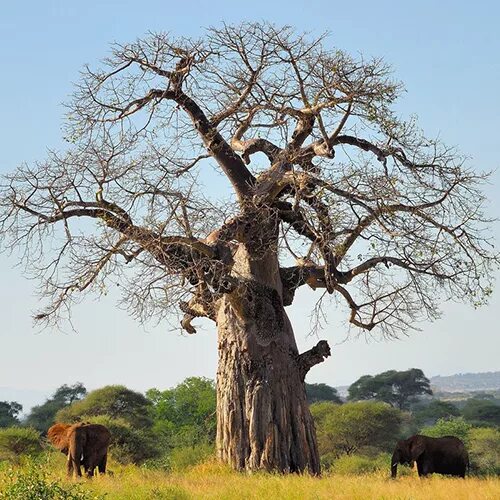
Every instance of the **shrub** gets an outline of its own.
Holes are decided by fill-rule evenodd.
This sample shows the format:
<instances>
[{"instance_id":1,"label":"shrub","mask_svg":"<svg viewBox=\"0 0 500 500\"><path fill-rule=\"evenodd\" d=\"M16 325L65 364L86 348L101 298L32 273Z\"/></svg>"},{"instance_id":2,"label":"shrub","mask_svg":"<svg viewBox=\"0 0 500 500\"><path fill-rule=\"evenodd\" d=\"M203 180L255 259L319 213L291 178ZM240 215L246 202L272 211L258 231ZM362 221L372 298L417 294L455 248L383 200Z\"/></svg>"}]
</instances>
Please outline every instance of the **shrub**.
<instances>
[{"instance_id":1,"label":"shrub","mask_svg":"<svg viewBox=\"0 0 500 500\"><path fill-rule=\"evenodd\" d=\"M156 389L149 390L146 394L153 407L152 412L155 422L154 431L165 447L171 448L192 446L203 443L215 443L216 427L215 411L216 407L216 393L214 381L205 378L195 377L189 377L174 388L163 391Z\"/></svg>"},{"instance_id":2,"label":"shrub","mask_svg":"<svg viewBox=\"0 0 500 500\"><path fill-rule=\"evenodd\" d=\"M92 500L104 499L104 497L88 492L83 491L81 485L62 485L59 480L53 481L49 480L43 466L39 464L31 463L24 469L11 469L7 474L6 486L4 486L0 492L0 499L11 500Z\"/></svg>"},{"instance_id":3,"label":"shrub","mask_svg":"<svg viewBox=\"0 0 500 500\"><path fill-rule=\"evenodd\" d=\"M39 434L35 429L29 428L12 427L8 428L0 429L0 459L18 461L19 457L23 455L35 455L41 452L42 449Z\"/></svg>"},{"instance_id":4,"label":"shrub","mask_svg":"<svg viewBox=\"0 0 500 500\"><path fill-rule=\"evenodd\" d=\"M157 447L153 436L150 431L143 429L137 429L131 426L129 422L121 418L112 418L106 415L103 415L95 417L89 418L89 422L101 424L107 427L111 434L110 453L115 461L122 464L130 464L128 463L140 464L159 455L160 451Z\"/></svg>"},{"instance_id":5,"label":"shrub","mask_svg":"<svg viewBox=\"0 0 500 500\"><path fill-rule=\"evenodd\" d=\"M500 430L491 428L475 428L470 431L469 438L469 451L471 466L471 471L477 474L486 475L500 475Z\"/></svg>"},{"instance_id":6,"label":"shrub","mask_svg":"<svg viewBox=\"0 0 500 500\"><path fill-rule=\"evenodd\" d=\"M391 450L398 436L403 416L402 412L385 403L372 401L354 402L338 405L326 402L311 404L311 411L316 425L320 455L331 454L338 457L344 454L350 455L369 448L378 452Z\"/></svg>"},{"instance_id":7,"label":"shrub","mask_svg":"<svg viewBox=\"0 0 500 500\"><path fill-rule=\"evenodd\" d=\"M129 423L133 428L149 428L152 424L152 419L150 416L151 404L144 395L120 385L110 385L93 391L87 394L85 398L74 402L70 405L58 411L56 415L56 420L64 422L76 422L82 420L87 420L92 417L104 415L108 416L114 419L122 419Z\"/></svg>"},{"instance_id":8,"label":"shrub","mask_svg":"<svg viewBox=\"0 0 500 500\"><path fill-rule=\"evenodd\" d=\"M446 419L439 419L434 426L426 427L421 430L420 434L432 437L455 436L463 441L468 445L469 433L472 428L472 425L468 423L461 417L453 417Z\"/></svg>"}]
</instances>

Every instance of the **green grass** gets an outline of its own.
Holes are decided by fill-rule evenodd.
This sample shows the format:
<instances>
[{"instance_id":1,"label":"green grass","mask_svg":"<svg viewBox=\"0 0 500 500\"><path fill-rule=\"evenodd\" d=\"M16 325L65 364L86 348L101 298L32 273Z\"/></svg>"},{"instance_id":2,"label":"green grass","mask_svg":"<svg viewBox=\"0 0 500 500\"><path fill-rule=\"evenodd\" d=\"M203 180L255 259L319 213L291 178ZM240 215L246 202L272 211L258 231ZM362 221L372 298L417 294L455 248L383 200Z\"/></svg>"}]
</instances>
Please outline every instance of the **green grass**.
<instances>
[{"instance_id":1,"label":"green grass","mask_svg":"<svg viewBox=\"0 0 500 500\"><path fill-rule=\"evenodd\" d=\"M465 480L435 476L421 481L414 473L395 480L388 479L389 470L361 475L352 475L335 472L325 474L320 478L303 475L283 475L260 473L251 475L234 472L214 462L207 462L181 472L168 472L131 466L109 465L114 475L97 477L92 480L67 480L64 476L64 457L49 453L36 462L29 462L16 466L0 465L0 493L18 482L27 492L30 480L34 480L42 491L52 491L41 483L36 471L42 471L43 481L55 491L67 491L68 495L32 497L2 497L23 500L30 498L51 499L132 499L136 500L159 499L298 499L437 499L471 499L491 500L500 498L500 478L469 478Z\"/></svg>"}]
</instances>

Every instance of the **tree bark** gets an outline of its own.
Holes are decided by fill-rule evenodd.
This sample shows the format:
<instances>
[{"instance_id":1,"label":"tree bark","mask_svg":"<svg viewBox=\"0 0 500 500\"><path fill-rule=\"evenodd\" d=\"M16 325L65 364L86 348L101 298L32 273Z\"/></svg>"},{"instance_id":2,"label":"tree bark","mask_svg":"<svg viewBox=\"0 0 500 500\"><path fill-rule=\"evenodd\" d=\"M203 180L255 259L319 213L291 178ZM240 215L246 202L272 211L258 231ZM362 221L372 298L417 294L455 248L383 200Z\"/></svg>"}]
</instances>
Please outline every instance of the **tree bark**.
<instances>
[{"instance_id":1,"label":"tree bark","mask_svg":"<svg viewBox=\"0 0 500 500\"><path fill-rule=\"evenodd\" d=\"M256 471L261 469L285 473L308 471L313 474L320 474L320 465L314 423L307 403L304 384L305 370L298 352L291 325L282 304L279 271L276 256L257 260L249 258L243 249L235 257L235 265L239 270L239 274L249 278L246 285L238 291L221 299L217 316L219 362L217 376L217 451L219 459L238 470Z\"/></svg>"}]
</instances>

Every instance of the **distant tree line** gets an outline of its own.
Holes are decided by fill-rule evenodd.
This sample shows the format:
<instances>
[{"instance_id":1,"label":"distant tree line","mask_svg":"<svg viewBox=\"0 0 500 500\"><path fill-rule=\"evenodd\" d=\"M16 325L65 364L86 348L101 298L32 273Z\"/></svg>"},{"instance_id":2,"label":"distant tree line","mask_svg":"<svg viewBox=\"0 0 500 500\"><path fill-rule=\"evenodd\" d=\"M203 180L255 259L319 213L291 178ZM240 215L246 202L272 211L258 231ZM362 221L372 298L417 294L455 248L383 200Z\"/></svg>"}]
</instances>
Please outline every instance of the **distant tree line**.
<instances>
[{"instance_id":1,"label":"distant tree line","mask_svg":"<svg viewBox=\"0 0 500 500\"><path fill-rule=\"evenodd\" d=\"M436 436L448 434L457 435L467 442L472 452L476 469L500 474L500 400L488 395L478 395L456 404L433 397L429 382L421 370L415 368L404 371L387 371L377 375L361 377L349 387L347 401L341 399L336 389L326 384L306 384L306 392L315 421L320 452L324 465L338 470L367 471L384 461L397 439L419 432ZM60 386L43 404L34 407L24 420L19 419L23 407L17 402L0 402L0 459L9 459L24 453L39 453L42 449L40 438L55 421L70 422L87 421L105 424L111 430L113 437L111 452L113 459L123 463L134 463L171 469L180 468L193 464L213 454L216 429L216 394L214 382L204 378L192 377L167 390L151 389L143 394L118 385L107 386L90 392L80 383Z\"/></svg>"}]
</instances>

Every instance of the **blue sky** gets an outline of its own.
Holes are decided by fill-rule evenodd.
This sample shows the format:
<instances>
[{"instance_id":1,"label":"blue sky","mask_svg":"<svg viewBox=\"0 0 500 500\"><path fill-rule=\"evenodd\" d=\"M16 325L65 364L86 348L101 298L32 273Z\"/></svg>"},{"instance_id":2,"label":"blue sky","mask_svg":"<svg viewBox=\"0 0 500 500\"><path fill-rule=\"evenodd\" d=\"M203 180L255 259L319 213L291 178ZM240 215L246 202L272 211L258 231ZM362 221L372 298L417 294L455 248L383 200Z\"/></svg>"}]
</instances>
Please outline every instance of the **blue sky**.
<instances>
[{"instance_id":1,"label":"blue sky","mask_svg":"<svg viewBox=\"0 0 500 500\"><path fill-rule=\"evenodd\" d=\"M0 173L8 172L22 162L44 158L47 149L62 146L60 129L64 110L62 106L84 63L94 64L108 53L109 42L128 42L150 31L170 31L175 35L199 36L204 26L253 20L265 20L317 33L330 30L329 43L351 53L382 57L393 66L395 77L403 81L407 90L396 107L404 117L416 113L428 135L439 134L446 143L458 146L480 170L498 169L498 124L500 117L500 39L498 35L500 4L493 1L465 2L461 1L377 2L294 1L210 2L193 1L175 2L153 0L141 5L136 1L47 1L1 2L0 13L1 96ZM93 388L109 383L123 383L138 390L170 386L193 374L214 377L216 368L215 330L209 322L196 337L169 333L167 325L141 327L115 306L111 297L97 302L90 300L74 310L74 322L79 332L33 331L30 311L36 308L35 283L25 280L11 258L0 255L0 387L51 392L56 386L78 380ZM477 311L465 305L445 304L443 319L433 324L421 324L422 332L394 342L368 341L353 330L346 341L347 327L336 310L329 311L331 323L323 335L333 346L333 357L312 371L308 380L338 385L349 383L361 375L396 368L420 367L429 375L500 369L498 325L499 294L496 290L490 305ZM301 350L316 344L317 338L308 337L308 318L315 296L306 291L289 311ZM486 191L492 200L488 210L493 217L500 214L500 173L496 170ZM498 223L493 229L498 243L500 232Z\"/></svg>"}]
</instances>

